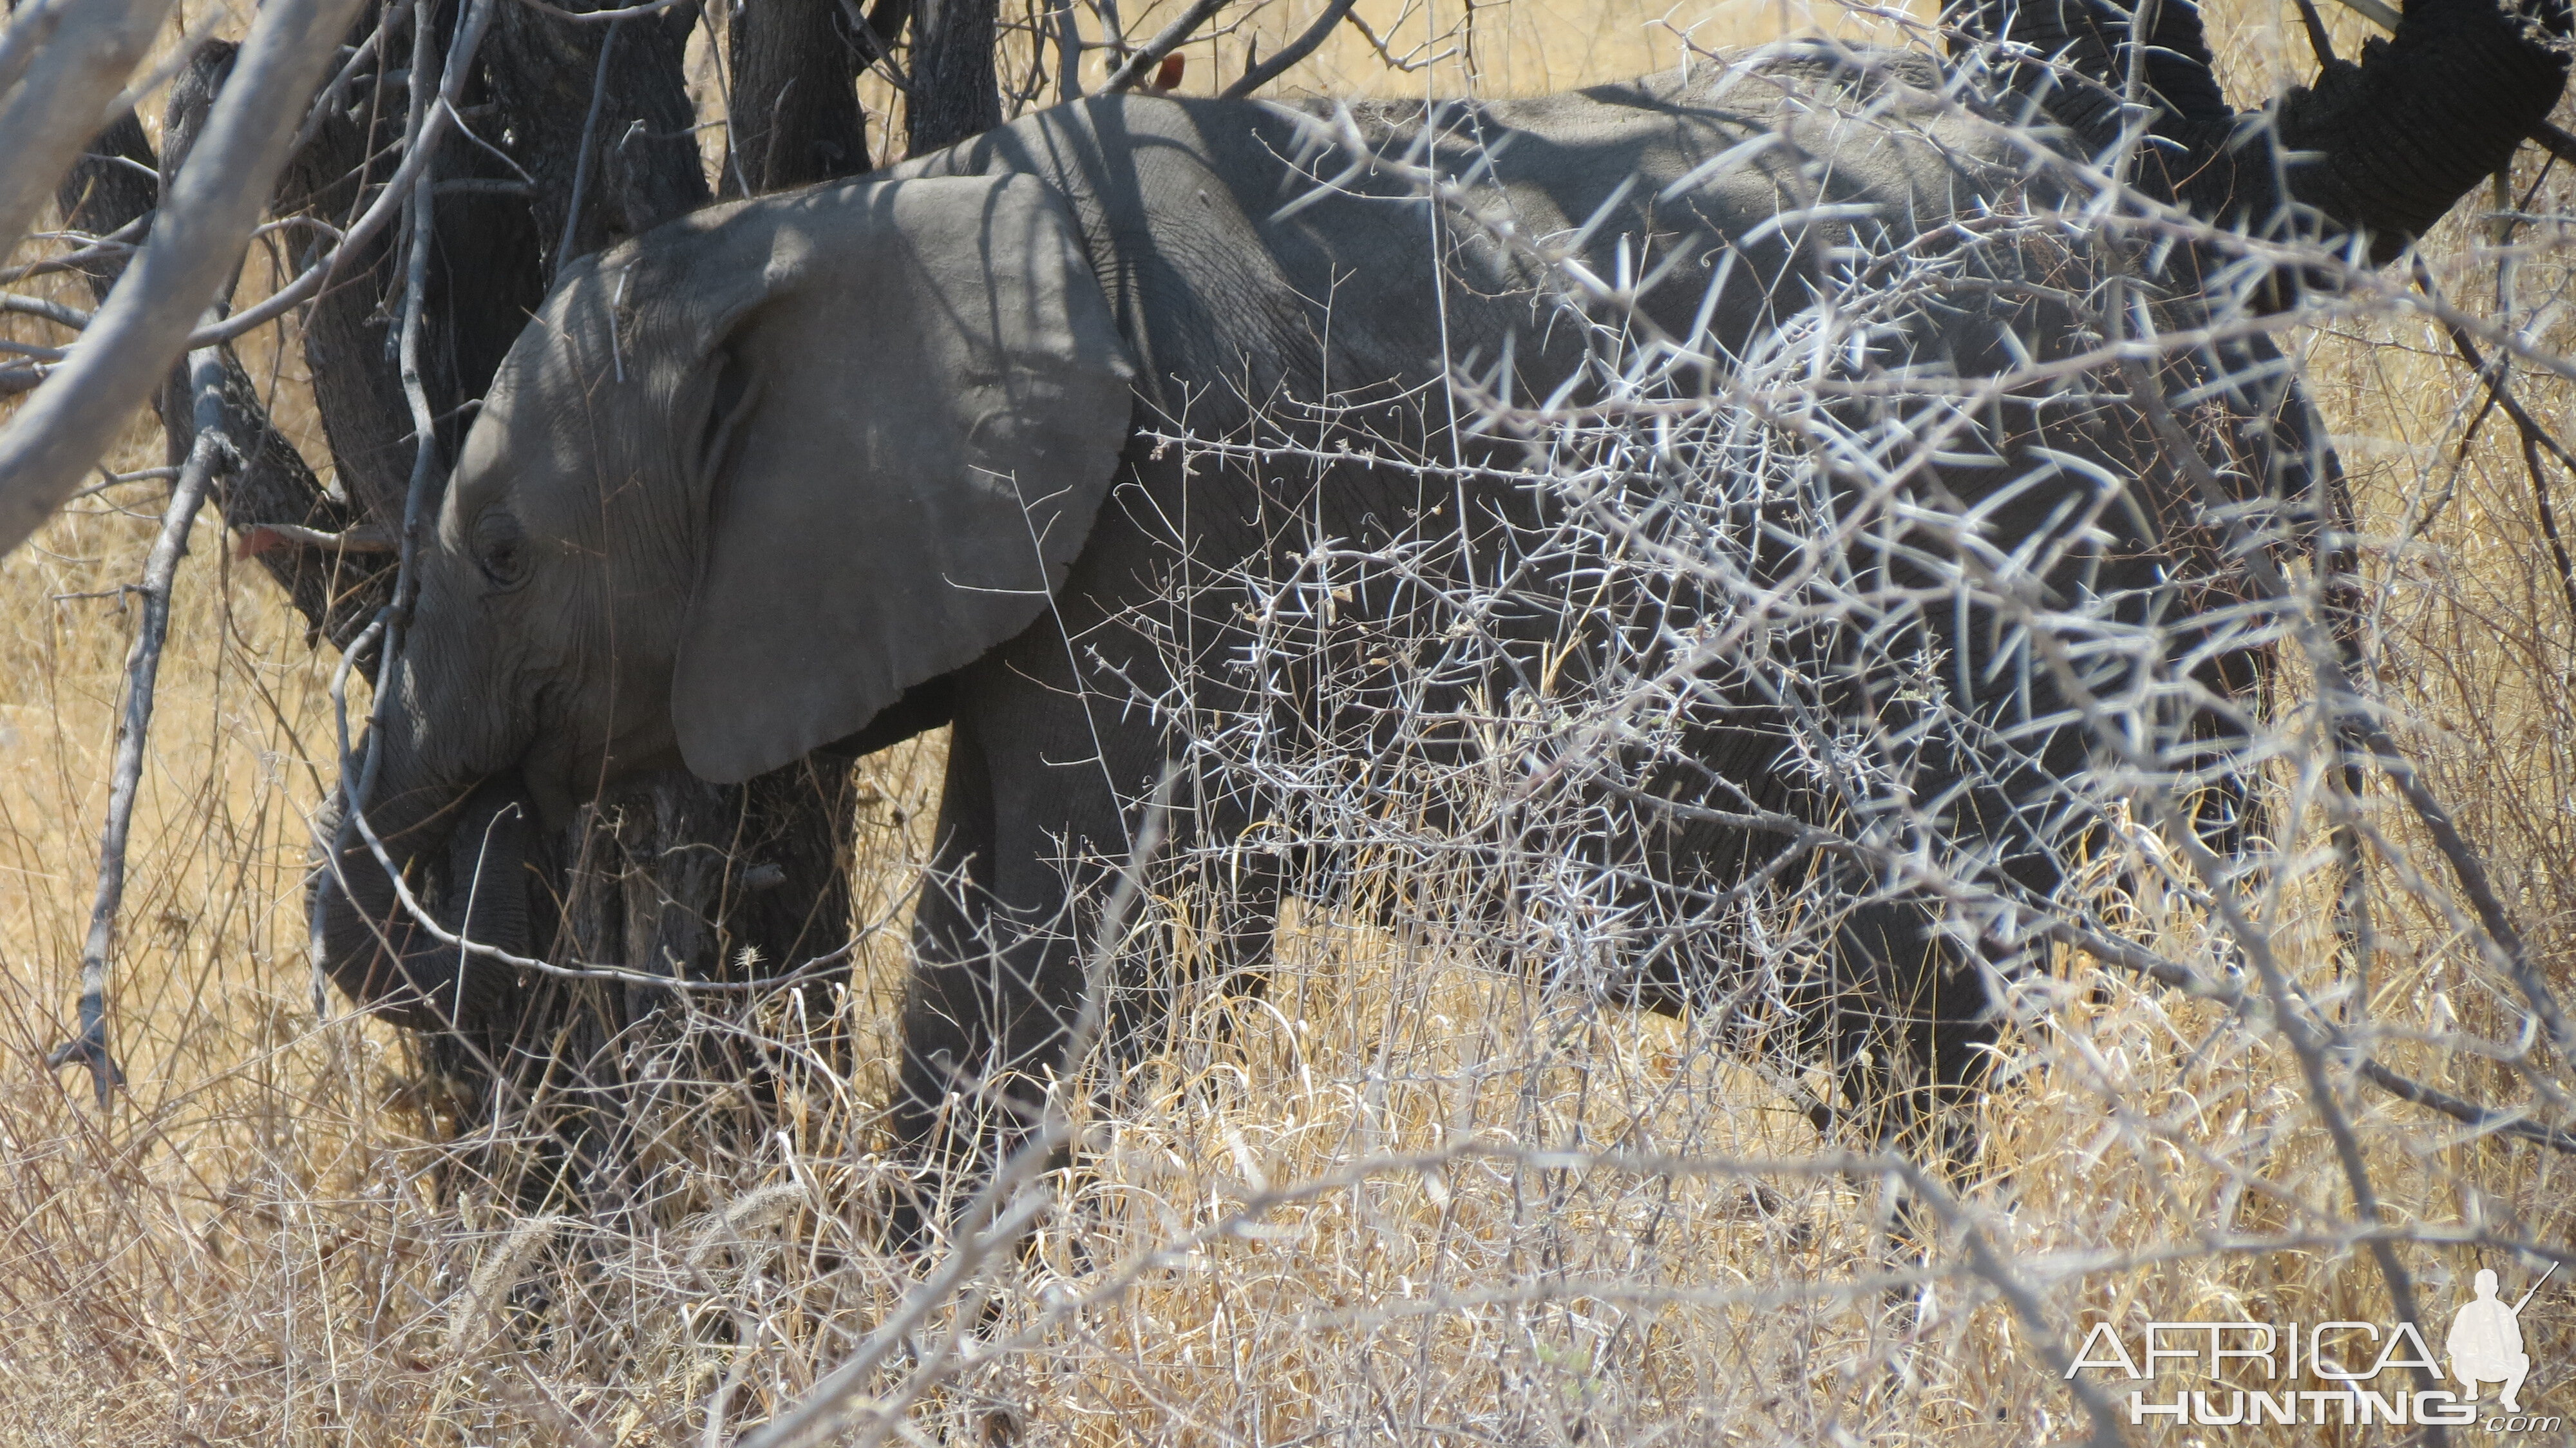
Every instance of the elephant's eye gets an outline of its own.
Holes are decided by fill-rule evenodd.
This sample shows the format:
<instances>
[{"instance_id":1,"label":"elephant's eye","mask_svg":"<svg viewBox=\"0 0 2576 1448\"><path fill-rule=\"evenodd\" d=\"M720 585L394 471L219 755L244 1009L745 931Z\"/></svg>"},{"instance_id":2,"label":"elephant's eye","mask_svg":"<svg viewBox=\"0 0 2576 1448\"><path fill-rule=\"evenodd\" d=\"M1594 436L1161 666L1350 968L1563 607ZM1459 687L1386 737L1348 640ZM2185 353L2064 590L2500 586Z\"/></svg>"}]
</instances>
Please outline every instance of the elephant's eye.
<instances>
[{"instance_id":1,"label":"elephant's eye","mask_svg":"<svg viewBox=\"0 0 2576 1448\"><path fill-rule=\"evenodd\" d=\"M474 533L474 555L477 563L492 584L500 588L509 588L523 581L527 573L528 551L523 531L513 516L495 509L478 518Z\"/></svg>"}]
</instances>

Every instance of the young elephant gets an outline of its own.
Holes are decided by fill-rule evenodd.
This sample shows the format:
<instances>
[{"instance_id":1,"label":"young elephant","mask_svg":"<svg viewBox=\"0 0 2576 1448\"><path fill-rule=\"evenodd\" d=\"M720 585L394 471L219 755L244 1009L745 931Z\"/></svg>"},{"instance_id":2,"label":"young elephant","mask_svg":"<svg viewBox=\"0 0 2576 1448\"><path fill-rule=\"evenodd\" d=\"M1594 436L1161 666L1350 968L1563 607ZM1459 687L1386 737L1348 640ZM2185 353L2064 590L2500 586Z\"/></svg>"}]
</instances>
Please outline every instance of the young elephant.
<instances>
[{"instance_id":1,"label":"young elephant","mask_svg":"<svg viewBox=\"0 0 2576 1448\"><path fill-rule=\"evenodd\" d=\"M1453 377L1517 397L1581 396L1587 348L1556 253L1601 280L1634 331L1701 341L1709 385L1845 276L1849 256L1897 250L2048 191L2044 155L1951 100L1928 58L1788 47L1677 78L1519 102L1331 109L1116 96L1063 106L870 178L705 210L571 267L507 358L469 435L421 561L407 647L387 672L368 822L399 865L446 857L512 870L510 830L455 848L456 821L489 821L493 790L524 790L550 823L622 776L679 763L710 781L741 781L823 748L853 753L953 724L935 863L916 924L897 1130L935 1154L951 1097L1019 1099L1058 1062L1083 992L1084 935L1067 906L1117 869L1170 748L1164 718L1120 701L1180 693L1222 710L1229 620L1194 615L1174 576L1284 578L1320 539L1367 549L1433 515L1451 520L1435 569L1491 571L1555 506L1475 469L1519 448L1460 426ZM2043 586L2144 615L2172 607L2173 479L2144 420L2088 400L2000 398L1988 450L1907 485L1978 514L2000 548L2041 547ZM1933 740L1923 758L1956 830L1998 878L2042 897L2057 887L2056 849L2021 808L2048 780L2083 768L2090 745L2047 676L2001 668L1992 616L1924 609L1987 715L2026 736L2017 770L1972 777L1967 743ZM1940 931L1931 903L1892 895L1855 910L1834 947L1854 1002L1834 1029L1852 1049L1877 1040L1939 1088L1973 1082L1992 962ZM354 998L418 1026L477 1015L506 997L511 972L418 931L362 845L319 873L325 968ZM1781 785L1780 736L1747 701L1690 721L1699 781L1656 785L1680 814L1632 853L1674 889L1742 874L1755 854L1711 800L1816 818L1833 804ZM1924 311L1912 351L1970 378L2082 342L2072 316L2018 302ZM1293 413L1309 464L1293 482L1255 458L1195 460L1152 434L1241 439ZM1175 817L1183 834L1221 840L1248 823L1219 793ZM1544 650L1588 627L1581 610L1523 621L1513 648ZM2297 498L2309 458L2297 448L2236 471ZM1698 965L1662 963L1630 985L1650 1002L1686 999ZM1361 588L1353 610L1425 608L1423 588ZM1939 587L1940 564L1887 563L1900 586ZM1439 476L1385 462L1410 456L1467 463Z\"/></svg>"}]
</instances>

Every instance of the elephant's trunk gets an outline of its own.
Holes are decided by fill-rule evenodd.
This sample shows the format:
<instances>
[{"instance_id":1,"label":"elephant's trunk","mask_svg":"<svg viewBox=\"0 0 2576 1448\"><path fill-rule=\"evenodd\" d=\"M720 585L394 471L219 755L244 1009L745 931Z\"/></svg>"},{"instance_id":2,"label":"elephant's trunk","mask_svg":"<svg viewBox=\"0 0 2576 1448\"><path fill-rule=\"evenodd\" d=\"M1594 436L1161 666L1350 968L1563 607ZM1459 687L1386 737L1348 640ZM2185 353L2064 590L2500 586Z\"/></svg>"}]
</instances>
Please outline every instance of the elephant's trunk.
<instances>
[{"instance_id":1,"label":"elephant's trunk","mask_svg":"<svg viewBox=\"0 0 2576 1448\"><path fill-rule=\"evenodd\" d=\"M513 986L514 971L438 938L402 903L389 875L361 833L334 810L321 821L326 852L312 880L319 963L336 985L356 1002L392 1022L417 1029L449 1029L485 1018ZM366 820L418 901L449 932L517 954L528 954L532 935L526 869L534 818L516 776L497 777L477 786L417 785L390 770L366 809Z\"/></svg>"}]
</instances>

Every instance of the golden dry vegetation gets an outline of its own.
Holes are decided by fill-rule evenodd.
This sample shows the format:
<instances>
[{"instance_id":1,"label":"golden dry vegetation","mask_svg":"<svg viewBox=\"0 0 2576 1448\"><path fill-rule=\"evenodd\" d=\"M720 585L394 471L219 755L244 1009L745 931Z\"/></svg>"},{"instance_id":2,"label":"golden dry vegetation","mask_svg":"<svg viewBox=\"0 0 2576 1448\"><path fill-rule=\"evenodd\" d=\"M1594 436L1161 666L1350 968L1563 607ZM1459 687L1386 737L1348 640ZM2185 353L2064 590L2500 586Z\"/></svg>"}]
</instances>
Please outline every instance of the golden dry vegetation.
<instances>
[{"instance_id":1,"label":"golden dry vegetation","mask_svg":"<svg viewBox=\"0 0 2576 1448\"><path fill-rule=\"evenodd\" d=\"M699 1443L741 1430L799 1396L885 1318L919 1269L877 1249L878 1141L901 930L872 935L832 1019L772 1005L757 1023L805 1060L765 1102L672 1065L647 1201L582 1217L526 1212L475 1185L404 1040L316 997L303 952L307 820L335 766L328 669L262 574L228 561L210 520L182 572L115 959L113 1033L131 1084L105 1118L42 1058L67 1033L131 614L117 590L140 575L161 485L141 482L91 495L0 567L0 1436L31 1444ZM913 1441L1222 1444L1338 1441L2054 1444L2084 1431L2074 1404L1952 1242L1920 1273L1890 1247L1886 1188L1808 1167L1828 1149L1767 1078L1704 1027L1561 995L1372 924L1294 913L1267 999L1204 993L1080 1115L1084 1150L1029 1249L997 1269L990 1313L935 1313L884 1370L882 1394L943 1349L966 1359L896 1417ZM1967 1205L2062 1329L2094 1321L2389 1319L2332 1147L2285 1044L2258 1024L2070 957L1984 1109L1987 1152ZM2295 341L2355 481L2381 604L2381 683L2561 990L2576 988L2576 639L2510 429L2493 419L2459 452L2482 392L2435 326L2400 310L2363 308ZM1532 91L1620 75L1826 18L1839 34L1899 35L1901 16L1753 3L1666 12L1632 0L1373 1L1360 7L1397 57L1450 53L1410 74L1343 38L1291 82L1331 92ZM2343 1095L2406 1266L2436 1314L2487 1264L2519 1285L2534 1264L2466 1243L2482 1235L2565 1244L2576 1221L2569 1162L2351 1085ZM2388 884L2367 1012L2395 1029L2386 1058L2463 1096L2521 1100L2511 1075L2439 1033L2516 1037L2512 996L2448 920ZM865 761L864 916L908 891L938 779L935 739ZM2212 5L2229 91L2242 103L2309 65L2289 7ZM2539 346L2576 355L2565 232L2525 226L2511 287ZM2576 1416L2576 1283L2560 1279L2524 1313L2541 1411ZM2468 205L2425 246L2439 285L2480 315L2495 314L2500 260ZM2204 923L2133 861L2106 854L2092 883L2130 894L2137 930L2208 958ZM2308 991L2340 993L2321 891L2266 901ZM323 458L293 356L252 349L310 457ZM1194 91L1242 66L1242 33L1192 47ZM2534 213L2567 212L2576 178L2518 168ZM1245 32L1273 45L1321 6L1284 0ZM2523 373L2523 396L2562 423L2576 390ZM157 465L160 439L138 424L115 465ZM2224 1441L2319 1441L2273 1428ZM2368 29L2335 16L2347 54Z\"/></svg>"}]
</instances>

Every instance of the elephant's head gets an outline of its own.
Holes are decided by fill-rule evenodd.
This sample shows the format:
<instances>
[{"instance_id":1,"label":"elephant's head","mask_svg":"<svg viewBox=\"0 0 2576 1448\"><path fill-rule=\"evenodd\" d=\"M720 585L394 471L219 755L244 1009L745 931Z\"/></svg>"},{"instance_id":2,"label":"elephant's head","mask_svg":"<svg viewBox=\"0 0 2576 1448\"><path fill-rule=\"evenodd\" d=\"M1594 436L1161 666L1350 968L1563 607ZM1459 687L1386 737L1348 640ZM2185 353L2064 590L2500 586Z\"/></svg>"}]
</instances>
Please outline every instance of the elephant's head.
<instances>
[{"instance_id":1,"label":"elephant's head","mask_svg":"<svg viewBox=\"0 0 2576 1448\"><path fill-rule=\"evenodd\" d=\"M369 821L407 869L444 847L477 788L514 778L551 823L622 775L679 762L712 782L742 781L861 730L908 689L959 667L1032 623L1085 539L1131 427L1130 368L1107 302L1062 199L1025 177L853 183L701 212L571 267L496 375L417 561L418 596L401 657L384 673ZM448 951L418 950L382 869L362 847L320 873L324 965L347 991L393 1016L427 1025L478 994ZM478 843L470 857L515 879L517 860Z\"/></svg>"}]
</instances>

